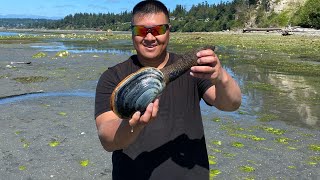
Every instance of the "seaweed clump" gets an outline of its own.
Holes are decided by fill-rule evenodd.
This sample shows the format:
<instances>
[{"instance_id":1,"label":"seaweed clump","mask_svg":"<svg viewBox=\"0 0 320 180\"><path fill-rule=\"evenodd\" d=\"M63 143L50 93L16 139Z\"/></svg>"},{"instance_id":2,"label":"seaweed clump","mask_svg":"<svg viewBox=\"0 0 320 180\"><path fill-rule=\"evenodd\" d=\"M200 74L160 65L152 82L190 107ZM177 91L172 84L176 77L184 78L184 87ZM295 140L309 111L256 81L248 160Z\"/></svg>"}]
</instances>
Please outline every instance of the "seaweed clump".
<instances>
[{"instance_id":1,"label":"seaweed clump","mask_svg":"<svg viewBox=\"0 0 320 180\"><path fill-rule=\"evenodd\" d=\"M38 76L31 76L27 77L17 77L12 79L14 80L21 83L25 84L32 83L40 82L44 82L48 80L48 77Z\"/></svg>"}]
</instances>

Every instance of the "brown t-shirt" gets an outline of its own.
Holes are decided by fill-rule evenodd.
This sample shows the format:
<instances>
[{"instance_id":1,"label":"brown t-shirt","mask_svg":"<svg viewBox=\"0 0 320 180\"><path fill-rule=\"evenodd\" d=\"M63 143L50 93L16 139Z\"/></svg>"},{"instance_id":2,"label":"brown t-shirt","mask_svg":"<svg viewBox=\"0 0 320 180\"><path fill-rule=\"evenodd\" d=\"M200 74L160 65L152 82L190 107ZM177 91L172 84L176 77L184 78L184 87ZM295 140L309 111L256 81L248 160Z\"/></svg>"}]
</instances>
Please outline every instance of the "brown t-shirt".
<instances>
[{"instance_id":1,"label":"brown t-shirt","mask_svg":"<svg viewBox=\"0 0 320 180\"><path fill-rule=\"evenodd\" d=\"M143 129L136 141L126 149L114 151L112 159L113 163L113 179L208 179L209 173L209 166L202 121L200 107L200 100L207 89L213 85L209 80L200 79L190 76L188 71L174 81L169 83L163 91L160 97L159 111L156 119L155 119ZM130 74L136 71L142 67L138 60L136 55L132 55L128 60L110 68L102 74L98 83L96 91L95 108L95 118L103 113L111 110L109 101L113 90L120 81ZM178 55L171 53L167 66L175 62L179 57Z\"/></svg>"}]
</instances>

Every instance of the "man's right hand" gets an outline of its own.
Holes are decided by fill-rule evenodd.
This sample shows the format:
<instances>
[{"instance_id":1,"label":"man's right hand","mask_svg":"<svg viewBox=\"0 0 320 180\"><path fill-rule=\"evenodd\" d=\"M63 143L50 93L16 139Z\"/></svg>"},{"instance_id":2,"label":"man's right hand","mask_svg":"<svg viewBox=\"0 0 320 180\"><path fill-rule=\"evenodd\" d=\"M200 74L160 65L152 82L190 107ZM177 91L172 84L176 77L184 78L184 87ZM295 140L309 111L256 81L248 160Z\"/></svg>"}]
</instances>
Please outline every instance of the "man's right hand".
<instances>
[{"instance_id":1,"label":"man's right hand","mask_svg":"<svg viewBox=\"0 0 320 180\"><path fill-rule=\"evenodd\" d=\"M142 116L141 113L139 111L133 114L132 118L129 121L129 125L134 128L142 128L149 123L154 119L156 118L159 108L159 99L157 99L152 103L151 103L147 106L146 110Z\"/></svg>"},{"instance_id":2,"label":"man's right hand","mask_svg":"<svg viewBox=\"0 0 320 180\"><path fill-rule=\"evenodd\" d=\"M123 149L127 147L134 142L140 133L143 128L154 119L156 118L158 112L159 106L159 99L156 99L154 102L149 104L146 110L142 116L140 112L135 113L130 120L126 119L120 119L113 111L109 111L104 113L100 115L96 118L96 124L100 141L105 150L110 151L110 152L116 150Z\"/></svg>"}]
</instances>

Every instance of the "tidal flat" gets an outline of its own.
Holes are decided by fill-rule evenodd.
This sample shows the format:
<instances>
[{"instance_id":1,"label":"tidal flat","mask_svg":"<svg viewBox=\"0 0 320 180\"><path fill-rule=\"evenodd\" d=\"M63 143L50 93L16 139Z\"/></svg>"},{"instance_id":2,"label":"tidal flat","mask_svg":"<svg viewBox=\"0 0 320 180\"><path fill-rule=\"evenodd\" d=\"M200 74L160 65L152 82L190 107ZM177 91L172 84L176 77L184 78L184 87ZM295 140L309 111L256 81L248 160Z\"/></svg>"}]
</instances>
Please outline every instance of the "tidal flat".
<instances>
[{"instance_id":1,"label":"tidal flat","mask_svg":"<svg viewBox=\"0 0 320 180\"><path fill-rule=\"evenodd\" d=\"M103 150L97 136L94 119L94 101L95 87L100 75L109 67L127 59L130 55L135 53L128 33L112 33L114 34L76 31L47 33L33 31L32 34L21 32L15 36L0 36L0 151L0 176L4 179L111 179L111 154ZM217 54L223 65L239 83L243 94L243 104L237 112L221 112L201 101L203 120L209 157L210 179L318 179L320 175L320 73L320 36L315 35L295 34L286 37L276 33L249 33L222 32L218 33L172 33L169 47L170 51L182 53L204 45L215 45Z\"/></svg>"}]
</instances>

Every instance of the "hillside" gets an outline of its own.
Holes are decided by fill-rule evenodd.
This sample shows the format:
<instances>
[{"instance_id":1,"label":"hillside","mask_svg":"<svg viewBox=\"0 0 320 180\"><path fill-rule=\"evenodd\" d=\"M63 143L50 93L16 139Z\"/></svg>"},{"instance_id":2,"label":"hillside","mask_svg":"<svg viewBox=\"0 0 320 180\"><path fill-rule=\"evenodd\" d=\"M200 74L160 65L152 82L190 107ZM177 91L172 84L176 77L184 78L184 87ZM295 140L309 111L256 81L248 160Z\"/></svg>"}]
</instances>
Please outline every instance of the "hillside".
<instances>
[{"instance_id":1,"label":"hillside","mask_svg":"<svg viewBox=\"0 0 320 180\"><path fill-rule=\"evenodd\" d=\"M305 4L306 0L257 0L255 4L249 5L249 7L247 13L246 12L247 19L245 23L245 27L277 27L290 26L293 21L295 17L294 17L300 8Z\"/></svg>"}]
</instances>

